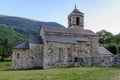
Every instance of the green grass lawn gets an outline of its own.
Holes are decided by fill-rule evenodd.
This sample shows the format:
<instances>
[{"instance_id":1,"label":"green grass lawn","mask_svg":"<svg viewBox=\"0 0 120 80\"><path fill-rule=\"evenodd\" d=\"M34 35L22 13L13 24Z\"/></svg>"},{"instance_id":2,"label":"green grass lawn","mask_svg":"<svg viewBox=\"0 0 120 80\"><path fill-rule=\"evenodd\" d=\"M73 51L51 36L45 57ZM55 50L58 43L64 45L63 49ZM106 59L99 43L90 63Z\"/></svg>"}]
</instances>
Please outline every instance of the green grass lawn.
<instances>
[{"instance_id":1,"label":"green grass lawn","mask_svg":"<svg viewBox=\"0 0 120 80\"><path fill-rule=\"evenodd\" d=\"M0 62L0 71L3 70L5 70L10 69L11 65L11 61L2 61L4 62Z\"/></svg>"},{"instance_id":2,"label":"green grass lawn","mask_svg":"<svg viewBox=\"0 0 120 80\"><path fill-rule=\"evenodd\" d=\"M0 66L2 63L3 67L6 67L7 69L3 68L0 67L1 68L0 71L0 80L120 80L120 68L107 68L95 67L91 67L75 68L67 68L55 69L39 70L19 70L15 71L13 70L9 70L8 71L8 66L10 66L10 62L0 62ZM7 65L5 65L6 63Z\"/></svg>"}]
</instances>

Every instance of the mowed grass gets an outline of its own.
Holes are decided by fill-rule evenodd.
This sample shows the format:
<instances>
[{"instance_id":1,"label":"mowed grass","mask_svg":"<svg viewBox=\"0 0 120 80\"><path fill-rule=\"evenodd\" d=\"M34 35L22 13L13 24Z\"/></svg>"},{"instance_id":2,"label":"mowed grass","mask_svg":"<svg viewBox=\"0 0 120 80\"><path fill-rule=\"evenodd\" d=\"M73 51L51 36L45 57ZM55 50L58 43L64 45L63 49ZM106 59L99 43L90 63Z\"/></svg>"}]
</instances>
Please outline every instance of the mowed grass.
<instances>
[{"instance_id":1,"label":"mowed grass","mask_svg":"<svg viewBox=\"0 0 120 80\"><path fill-rule=\"evenodd\" d=\"M13 70L9 70L1 69L0 74L0 80L120 80L120 68L105 68L101 67L103 68L99 67L82 67L80 68L68 68L54 69L38 70L19 70L15 71ZM0 64L1 66L1 61Z\"/></svg>"}]
</instances>

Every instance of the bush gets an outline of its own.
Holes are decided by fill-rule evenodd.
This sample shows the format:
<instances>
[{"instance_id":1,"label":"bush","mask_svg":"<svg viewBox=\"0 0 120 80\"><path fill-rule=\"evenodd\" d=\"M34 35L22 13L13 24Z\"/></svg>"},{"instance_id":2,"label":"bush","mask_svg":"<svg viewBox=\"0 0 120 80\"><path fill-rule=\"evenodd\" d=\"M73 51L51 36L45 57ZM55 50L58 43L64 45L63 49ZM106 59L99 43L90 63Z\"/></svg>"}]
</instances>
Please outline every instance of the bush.
<instances>
[{"instance_id":1,"label":"bush","mask_svg":"<svg viewBox=\"0 0 120 80\"><path fill-rule=\"evenodd\" d=\"M115 44L108 44L106 47L109 51L115 55L116 53L117 55L119 51L117 45Z\"/></svg>"}]
</instances>

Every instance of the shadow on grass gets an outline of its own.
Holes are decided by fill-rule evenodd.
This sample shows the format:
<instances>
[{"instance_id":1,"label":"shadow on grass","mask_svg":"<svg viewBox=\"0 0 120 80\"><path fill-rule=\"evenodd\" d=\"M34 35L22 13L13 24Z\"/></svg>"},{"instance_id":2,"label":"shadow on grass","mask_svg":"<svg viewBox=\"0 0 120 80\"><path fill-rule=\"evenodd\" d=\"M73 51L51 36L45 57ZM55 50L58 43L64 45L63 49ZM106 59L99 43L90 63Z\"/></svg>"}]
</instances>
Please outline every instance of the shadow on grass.
<instances>
[{"instance_id":1,"label":"shadow on grass","mask_svg":"<svg viewBox=\"0 0 120 80\"><path fill-rule=\"evenodd\" d=\"M45 70L42 68L35 68L23 69L15 69L17 70L13 69L12 70L9 66L9 68L6 68L0 69L0 71L25 71L38 70Z\"/></svg>"},{"instance_id":2,"label":"shadow on grass","mask_svg":"<svg viewBox=\"0 0 120 80\"><path fill-rule=\"evenodd\" d=\"M3 69L0 69L0 71L31 71L31 70L34 71L34 70L45 70L45 69L42 69L42 68L33 68L31 69L30 67L29 69L17 69L17 70L12 69L10 67L9 68L3 68ZM112 68L112 69L120 69L120 67L98 67L98 68ZM63 68L57 68L57 69L63 69ZM84 68L88 68L88 67L84 67ZM68 69L68 68L64 68L64 69ZM94 68L94 67L91 67L91 68ZM81 68L81 67L80 67ZM47 69L46 70L47 70Z\"/></svg>"}]
</instances>

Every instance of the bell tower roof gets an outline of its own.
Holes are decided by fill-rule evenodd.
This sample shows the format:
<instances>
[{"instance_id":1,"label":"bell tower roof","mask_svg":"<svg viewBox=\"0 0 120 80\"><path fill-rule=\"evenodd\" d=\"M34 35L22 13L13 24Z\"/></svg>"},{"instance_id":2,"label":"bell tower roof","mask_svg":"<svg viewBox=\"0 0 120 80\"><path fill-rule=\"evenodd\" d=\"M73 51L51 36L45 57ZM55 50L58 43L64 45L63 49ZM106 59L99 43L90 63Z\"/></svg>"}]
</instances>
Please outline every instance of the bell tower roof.
<instances>
[{"instance_id":1,"label":"bell tower roof","mask_svg":"<svg viewBox=\"0 0 120 80\"><path fill-rule=\"evenodd\" d=\"M77 9L76 8L71 12L74 13L83 13L81 12Z\"/></svg>"},{"instance_id":2,"label":"bell tower roof","mask_svg":"<svg viewBox=\"0 0 120 80\"><path fill-rule=\"evenodd\" d=\"M76 7L77 7L75 3L75 8L74 9L70 14L70 15L73 14L83 14L83 13L79 11Z\"/></svg>"}]
</instances>

